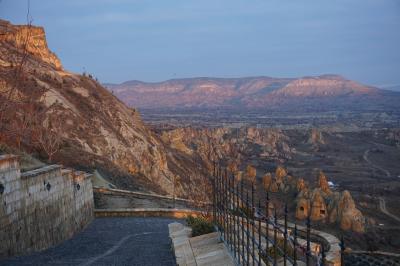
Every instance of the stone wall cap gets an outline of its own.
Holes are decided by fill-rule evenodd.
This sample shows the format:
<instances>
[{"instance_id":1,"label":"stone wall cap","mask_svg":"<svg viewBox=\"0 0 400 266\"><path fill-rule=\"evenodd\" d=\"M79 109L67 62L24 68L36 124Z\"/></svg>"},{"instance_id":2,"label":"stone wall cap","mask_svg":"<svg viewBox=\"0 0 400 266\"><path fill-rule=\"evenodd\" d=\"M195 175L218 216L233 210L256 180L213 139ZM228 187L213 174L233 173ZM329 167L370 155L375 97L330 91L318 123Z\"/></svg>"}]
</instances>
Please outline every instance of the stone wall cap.
<instances>
[{"instance_id":1,"label":"stone wall cap","mask_svg":"<svg viewBox=\"0 0 400 266\"><path fill-rule=\"evenodd\" d=\"M112 193L119 193L129 195L133 195L151 197L155 198L172 200L175 199L171 196L167 196L156 194L140 192L136 191L132 191L117 189L106 188L94 186L93 189L94 191L98 191L101 193L107 192ZM197 201L193 200L176 197L175 200L176 201L192 203L194 202L202 204L212 204L212 202Z\"/></svg>"},{"instance_id":2,"label":"stone wall cap","mask_svg":"<svg viewBox=\"0 0 400 266\"><path fill-rule=\"evenodd\" d=\"M61 169L62 174L71 173L72 171L73 170L66 168L62 168L64 169Z\"/></svg>"},{"instance_id":3,"label":"stone wall cap","mask_svg":"<svg viewBox=\"0 0 400 266\"><path fill-rule=\"evenodd\" d=\"M85 171L84 175L85 179L90 178L94 175L90 173L86 173Z\"/></svg>"},{"instance_id":4,"label":"stone wall cap","mask_svg":"<svg viewBox=\"0 0 400 266\"><path fill-rule=\"evenodd\" d=\"M202 211L190 209L165 208L114 208L112 209L96 209L93 211L98 212L177 212L194 213L192 212L198 213Z\"/></svg>"},{"instance_id":5,"label":"stone wall cap","mask_svg":"<svg viewBox=\"0 0 400 266\"><path fill-rule=\"evenodd\" d=\"M0 157L0 162L3 161L15 160L19 158L19 156L11 154L1 154Z\"/></svg>"},{"instance_id":6,"label":"stone wall cap","mask_svg":"<svg viewBox=\"0 0 400 266\"><path fill-rule=\"evenodd\" d=\"M34 177L42 174L48 172L56 171L61 169L61 165L53 164L54 165L49 165L36 169L25 172L21 174L21 177L26 177L24 178L30 177Z\"/></svg>"}]
</instances>

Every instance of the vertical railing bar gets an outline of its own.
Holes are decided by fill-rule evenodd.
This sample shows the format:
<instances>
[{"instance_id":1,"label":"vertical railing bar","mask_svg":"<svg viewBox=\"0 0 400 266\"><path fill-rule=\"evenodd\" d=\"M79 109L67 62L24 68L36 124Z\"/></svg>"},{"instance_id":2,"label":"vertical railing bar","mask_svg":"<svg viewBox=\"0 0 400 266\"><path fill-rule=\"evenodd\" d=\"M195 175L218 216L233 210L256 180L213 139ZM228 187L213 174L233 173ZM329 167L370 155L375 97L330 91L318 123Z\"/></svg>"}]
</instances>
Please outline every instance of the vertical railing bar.
<instances>
[{"instance_id":1,"label":"vertical railing bar","mask_svg":"<svg viewBox=\"0 0 400 266\"><path fill-rule=\"evenodd\" d=\"M269 194L267 190L266 201L266 234L266 238L265 236L266 244L266 253L267 261L269 258L269 225L270 224L269 217Z\"/></svg>"},{"instance_id":2,"label":"vertical railing bar","mask_svg":"<svg viewBox=\"0 0 400 266\"><path fill-rule=\"evenodd\" d=\"M230 219L230 232L231 248L232 254L234 251L234 234L233 225L234 227L233 220L234 215L233 211L234 207L233 202L233 192L232 190L233 186L233 181L231 176L229 172L228 171L228 175L230 182L229 195L229 210L228 214Z\"/></svg>"},{"instance_id":3,"label":"vertical railing bar","mask_svg":"<svg viewBox=\"0 0 400 266\"><path fill-rule=\"evenodd\" d=\"M293 243L294 248L292 249L294 249L293 258L294 263L292 264L295 266L297 266L297 224L295 224L294 231L294 245Z\"/></svg>"},{"instance_id":4,"label":"vertical railing bar","mask_svg":"<svg viewBox=\"0 0 400 266\"><path fill-rule=\"evenodd\" d=\"M216 207L216 195L215 180L216 182L215 175L215 162L213 162L213 172L212 176L213 192L212 190L213 194L213 214L212 212L213 217L212 218L214 226L216 223L216 211L215 213Z\"/></svg>"},{"instance_id":5,"label":"vertical railing bar","mask_svg":"<svg viewBox=\"0 0 400 266\"><path fill-rule=\"evenodd\" d=\"M284 216L284 266L288 265L287 264L287 233L288 235L287 226L287 218L288 212L287 203L285 203Z\"/></svg>"},{"instance_id":6,"label":"vertical railing bar","mask_svg":"<svg viewBox=\"0 0 400 266\"><path fill-rule=\"evenodd\" d=\"M274 253L274 265L277 265L277 212L275 207L274 210L274 226L273 224L274 230L274 241L273 245Z\"/></svg>"},{"instance_id":7,"label":"vertical railing bar","mask_svg":"<svg viewBox=\"0 0 400 266\"><path fill-rule=\"evenodd\" d=\"M223 220L224 222L223 209L223 177L222 172L220 167L220 173L219 171L220 177L220 224L222 236L224 235Z\"/></svg>"},{"instance_id":8,"label":"vertical railing bar","mask_svg":"<svg viewBox=\"0 0 400 266\"><path fill-rule=\"evenodd\" d=\"M221 236L223 236L223 232L222 223L223 219L222 212L222 202L223 198L222 197L223 193L222 188L222 180L221 169L219 165L219 194L220 192L219 199L219 226L221 234Z\"/></svg>"},{"instance_id":9,"label":"vertical railing bar","mask_svg":"<svg viewBox=\"0 0 400 266\"><path fill-rule=\"evenodd\" d=\"M344 238L342 234L340 244L340 252L341 266L344 266L345 264L344 255L345 247Z\"/></svg>"},{"instance_id":10,"label":"vertical railing bar","mask_svg":"<svg viewBox=\"0 0 400 266\"><path fill-rule=\"evenodd\" d=\"M311 226L310 216L308 216L307 219L307 232L306 239L307 243L306 260L306 265L309 266L310 266L310 257L311 253L310 240L310 224Z\"/></svg>"},{"instance_id":11,"label":"vertical railing bar","mask_svg":"<svg viewBox=\"0 0 400 266\"><path fill-rule=\"evenodd\" d=\"M227 191L226 190L227 183L225 171L222 172L224 183L223 182L224 190L224 199L223 203L224 207L224 238L226 242L228 240L227 233L228 235L227 228L227 222L226 209L226 198L228 195Z\"/></svg>"},{"instance_id":12,"label":"vertical railing bar","mask_svg":"<svg viewBox=\"0 0 400 266\"><path fill-rule=\"evenodd\" d=\"M229 230L229 238L230 246L229 244L231 251L233 247L232 232L232 214L231 216L232 203L231 205L232 199L231 200L232 194L231 188L232 184L232 180L230 177L229 173L227 173L228 183L228 212Z\"/></svg>"},{"instance_id":13,"label":"vertical railing bar","mask_svg":"<svg viewBox=\"0 0 400 266\"><path fill-rule=\"evenodd\" d=\"M232 185L233 191L233 200L232 198L233 204L232 212L233 218L233 230L234 234L233 237L234 245L233 243L234 249L234 255L236 259L237 257L237 233L238 235L236 219L237 217L237 213L236 208L237 210L236 201L236 197L235 180L233 176L232 175L232 179L233 183ZM240 261L239 262L240 264Z\"/></svg>"},{"instance_id":14,"label":"vertical railing bar","mask_svg":"<svg viewBox=\"0 0 400 266\"><path fill-rule=\"evenodd\" d=\"M254 183L252 183L251 186L251 214L250 212L251 216L252 236L252 255L253 261L252 265L254 266L255 264L255 230L254 225L255 227L254 212L254 207L255 209L254 202Z\"/></svg>"},{"instance_id":15,"label":"vertical railing bar","mask_svg":"<svg viewBox=\"0 0 400 266\"><path fill-rule=\"evenodd\" d=\"M245 217L244 216L244 211L243 214L241 216L241 221L242 239L242 254L243 264L244 266L245 256L245 242L244 229L245 229L244 225L244 221ZM244 207L244 202L243 185L243 179L241 182L241 206L243 211L245 210Z\"/></svg>"},{"instance_id":16,"label":"vertical railing bar","mask_svg":"<svg viewBox=\"0 0 400 266\"><path fill-rule=\"evenodd\" d=\"M216 183L215 181L216 185L216 225L219 231L220 231L219 228L219 197L220 193L219 188L219 180L218 171L218 167L216 167L216 175L215 173Z\"/></svg>"},{"instance_id":17,"label":"vertical railing bar","mask_svg":"<svg viewBox=\"0 0 400 266\"><path fill-rule=\"evenodd\" d=\"M261 262L262 246L261 239L262 241L261 234L262 234L261 227L261 203L259 198L258 200L258 215L259 213L258 222L258 255L258 266L261 266Z\"/></svg>"},{"instance_id":18,"label":"vertical railing bar","mask_svg":"<svg viewBox=\"0 0 400 266\"><path fill-rule=\"evenodd\" d=\"M228 196L227 189L227 182L225 170L224 168L223 172L223 176L224 184L223 182L224 192L223 190L224 199L223 203L224 209L223 208L224 212L224 234L225 241L228 245L228 239L227 222L227 216L226 212L227 208L227 194Z\"/></svg>"},{"instance_id":19,"label":"vertical railing bar","mask_svg":"<svg viewBox=\"0 0 400 266\"><path fill-rule=\"evenodd\" d=\"M249 216L248 211L249 213L249 192L250 191L246 190L246 226L247 228L246 233L246 237L247 241L246 242L247 260L247 265L250 265L250 254L249 250L250 240L250 231Z\"/></svg>"},{"instance_id":20,"label":"vertical railing bar","mask_svg":"<svg viewBox=\"0 0 400 266\"><path fill-rule=\"evenodd\" d=\"M216 206L217 208L217 227L219 231L221 231L220 228L220 196L220 179L219 177L218 166L216 170L216 174L217 182L216 180L217 196L216 194L217 202Z\"/></svg>"},{"instance_id":21,"label":"vertical railing bar","mask_svg":"<svg viewBox=\"0 0 400 266\"><path fill-rule=\"evenodd\" d=\"M325 259L326 258L325 251L325 247L323 243L321 243L321 266L324 266L325 264Z\"/></svg>"}]
</instances>

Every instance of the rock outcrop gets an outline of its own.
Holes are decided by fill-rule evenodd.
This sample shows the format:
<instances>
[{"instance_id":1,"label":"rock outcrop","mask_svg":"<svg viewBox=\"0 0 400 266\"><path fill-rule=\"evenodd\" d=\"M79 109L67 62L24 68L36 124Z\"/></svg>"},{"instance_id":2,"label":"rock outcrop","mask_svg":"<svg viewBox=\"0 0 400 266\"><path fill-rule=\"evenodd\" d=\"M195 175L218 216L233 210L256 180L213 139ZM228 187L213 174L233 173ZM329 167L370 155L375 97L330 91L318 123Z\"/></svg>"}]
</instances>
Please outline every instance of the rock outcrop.
<instances>
[{"instance_id":1,"label":"rock outcrop","mask_svg":"<svg viewBox=\"0 0 400 266\"><path fill-rule=\"evenodd\" d=\"M333 204L330 217L329 218L330 222L335 222L339 223L341 228L344 230L350 230L358 232L364 232L365 219L360 211L357 209L353 199L349 191L343 191L339 197L339 200Z\"/></svg>"},{"instance_id":2,"label":"rock outcrop","mask_svg":"<svg viewBox=\"0 0 400 266\"><path fill-rule=\"evenodd\" d=\"M46 158L46 148L38 145L36 139L40 132L46 132L45 137L52 136L50 132L56 132L60 139L60 146L52 159L67 166L84 169L101 169L108 172L112 182L118 186L127 189L141 189L172 194L175 188L177 194L184 197L195 196L196 192L203 193L196 184L207 182L205 171L200 169L195 159L189 156L189 148L178 142L170 142L176 145L168 146L156 135L144 125L138 112L124 104L92 78L64 71L58 58L48 49L43 28L31 26L16 26L0 20L0 102L9 109L3 110L0 117L4 119L3 113L8 118L1 121L0 137L11 145L16 145L29 151L35 150ZM21 128L27 121L32 123L27 127ZM21 69L16 62L23 62ZM172 180L179 180L178 184L174 184ZM48 121L52 121L50 129ZM191 173L190 178L186 173Z\"/></svg>"},{"instance_id":3,"label":"rock outcrop","mask_svg":"<svg viewBox=\"0 0 400 266\"><path fill-rule=\"evenodd\" d=\"M329 186L327 178L323 172L320 172L317 179L316 187L310 191L307 187L302 179L297 180L296 188L298 192L296 203L296 218L301 220L309 217L313 221L319 221L339 224L340 228L344 230L351 230L357 232L364 232L365 219L361 212L356 207L351 195L348 191L338 192L332 192Z\"/></svg>"},{"instance_id":4,"label":"rock outcrop","mask_svg":"<svg viewBox=\"0 0 400 266\"><path fill-rule=\"evenodd\" d=\"M332 193L331 192L327 178L325 175L322 171L320 171L318 176L317 185L318 188L325 193L330 194L328 193Z\"/></svg>"},{"instance_id":5,"label":"rock outcrop","mask_svg":"<svg viewBox=\"0 0 400 266\"><path fill-rule=\"evenodd\" d=\"M62 70L62 66L60 61L56 55L48 49L44 28L28 25L13 25L5 20L0 20L0 42L7 43L11 46L15 47L21 51L26 50L26 52L53 66L58 70ZM12 63L18 63L16 62L9 62Z\"/></svg>"},{"instance_id":6,"label":"rock outcrop","mask_svg":"<svg viewBox=\"0 0 400 266\"><path fill-rule=\"evenodd\" d=\"M318 173L315 186L313 188L309 188L304 179L294 177L288 174L285 168L278 166L273 177L270 173L266 173L263 177L263 186L265 190L274 193L287 193L291 191L297 193L295 214L296 218L302 220L308 217L313 221L317 221L327 223L336 223L344 230L350 230L358 232L364 232L365 219L360 211L356 207L351 195L348 191L340 192L333 192L329 186L328 180L325 174L321 171Z\"/></svg>"}]
</instances>

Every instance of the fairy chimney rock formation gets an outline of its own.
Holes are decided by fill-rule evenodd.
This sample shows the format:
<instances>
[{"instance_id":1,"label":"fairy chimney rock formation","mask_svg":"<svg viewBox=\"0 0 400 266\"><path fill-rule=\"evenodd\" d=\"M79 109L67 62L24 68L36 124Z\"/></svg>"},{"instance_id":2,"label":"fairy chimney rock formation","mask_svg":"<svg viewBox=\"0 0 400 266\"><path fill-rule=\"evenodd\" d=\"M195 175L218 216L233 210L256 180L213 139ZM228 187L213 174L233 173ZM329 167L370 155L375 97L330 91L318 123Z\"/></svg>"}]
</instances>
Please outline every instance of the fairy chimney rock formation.
<instances>
[{"instance_id":1,"label":"fairy chimney rock formation","mask_svg":"<svg viewBox=\"0 0 400 266\"><path fill-rule=\"evenodd\" d=\"M286 175L287 177L287 172L282 166L278 166L275 173L275 177L278 182L283 182L283 179Z\"/></svg>"},{"instance_id":2,"label":"fairy chimney rock formation","mask_svg":"<svg viewBox=\"0 0 400 266\"><path fill-rule=\"evenodd\" d=\"M296 218L301 220L306 219L309 213L310 207L310 202L308 199L304 198L300 198L297 203L296 212Z\"/></svg>"},{"instance_id":3,"label":"fairy chimney rock formation","mask_svg":"<svg viewBox=\"0 0 400 266\"><path fill-rule=\"evenodd\" d=\"M310 216L311 220L315 221L319 221L324 219L326 218L328 214L327 209L324 198L322 196L319 190L317 189L316 188L313 192L313 197L312 195L310 206L311 204L311 212Z\"/></svg>"},{"instance_id":4,"label":"fairy chimney rock formation","mask_svg":"<svg viewBox=\"0 0 400 266\"><path fill-rule=\"evenodd\" d=\"M305 182L303 178L299 178L298 180L297 178L296 186L297 192L299 192L305 189L306 187Z\"/></svg>"},{"instance_id":5,"label":"fairy chimney rock formation","mask_svg":"<svg viewBox=\"0 0 400 266\"><path fill-rule=\"evenodd\" d=\"M263 185L265 190L268 191L270 188L272 181L272 177L271 173L266 173L263 177Z\"/></svg>"},{"instance_id":6,"label":"fairy chimney rock formation","mask_svg":"<svg viewBox=\"0 0 400 266\"><path fill-rule=\"evenodd\" d=\"M256 168L250 165L248 165L246 169L246 176L247 180L254 184L256 180Z\"/></svg>"},{"instance_id":7,"label":"fairy chimney rock formation","mask_svg":"<svg viewBox=\"0 0 400 266\"><path fill-rule=\"evenodd\" d=\"M321 171L320 171L318 176L317 185L323 192L327 193L331 193L331 191L328 182L327 178L323 172Z\"/></svg>"},{"instance_id":8,"label":"fairy chimney rock formation","mask_svg":"<svg viewBox=\"0 0 400 266\"><path fill-rule=\"evenodd\" d=\"M342 194L338 203L337 207L338 219L340 223L340 227L344 230L351 230L357 232L363 232L365 224L365 219L360 211L357 209L353 199L349 191L345 190Z\"/></svg>"}]
</instances>

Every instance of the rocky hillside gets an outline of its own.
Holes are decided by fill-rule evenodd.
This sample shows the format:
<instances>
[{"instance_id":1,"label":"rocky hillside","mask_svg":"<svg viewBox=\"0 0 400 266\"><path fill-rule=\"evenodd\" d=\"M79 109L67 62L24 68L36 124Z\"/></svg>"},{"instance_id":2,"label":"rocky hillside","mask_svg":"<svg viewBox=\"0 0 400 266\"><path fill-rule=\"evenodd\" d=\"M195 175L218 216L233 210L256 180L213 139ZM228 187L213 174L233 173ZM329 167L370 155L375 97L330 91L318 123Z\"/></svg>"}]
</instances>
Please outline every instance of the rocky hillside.
<instances>
[{"instance_id":1,"label":"rocky hillside","mask_svg":"<svg viewBox=\"0 0 400 266\"><path fill-rule=\"evenodd\" d=\"M143 123L136 109L129 108L91 77L75 74L64 70L57 56L48 49L43 28L30 26L16 26L0 19L0 98L1 104L0 117L1 121L0 138L2 143L23 149L54 162L85 169L99 169L105 171L107 176L120 187L134 189L143 189L172 194L174 180L178 180L176 191L182 196L187 196L197 190L195 184L202 181L204 174L194 166L194 161L189 157L176 151L172 153ZM191 172L191 178L184 174Z\"/></svg>"},{"instance_id":2,"label":"rocky hillside","mask_svg":"<svg viewBox=\"0 0 400 266\"><path fill-rule=\"evenodd\" d=\"M341 108L348 109L389 109L398 108L396 101L400 100L400 93L382 90L355 82L336 75L324 75L319 77L285 78L257 77L239 78L200 78L176 79L158 83L148 83L137 81L130 81L119 84L106 84L105 86L128 105L143 108L220 108L249 109L280 109L317 110L332 109L337 110Z\"/></svg>"}]
</instances>

